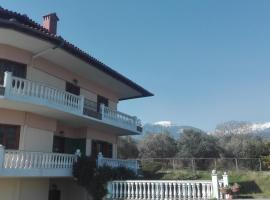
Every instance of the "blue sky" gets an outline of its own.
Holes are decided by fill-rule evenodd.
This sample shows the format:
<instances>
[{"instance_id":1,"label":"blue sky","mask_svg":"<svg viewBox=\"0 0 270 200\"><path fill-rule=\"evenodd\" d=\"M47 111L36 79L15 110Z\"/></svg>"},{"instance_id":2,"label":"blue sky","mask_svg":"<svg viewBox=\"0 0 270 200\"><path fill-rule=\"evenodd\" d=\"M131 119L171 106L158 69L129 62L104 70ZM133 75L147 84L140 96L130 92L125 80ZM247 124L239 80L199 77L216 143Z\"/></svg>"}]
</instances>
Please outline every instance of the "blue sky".
<instances>
[{"instance_id":1,"label":"blue sky","mask_svg":"<svg viewBox=\"0 0 270 200\"><path fill-rule=\"evenodd\" d=\"M127 113L138 116L145 122L153 122L163 120L170 120L179 125L190 125L207 130L215 129L216 124L229 120L240 120L260 122L270 121L270 1L229 0L223 1L207 0L203 1L155 0L136 0L131 1L121 0L92 0L64 0L45 1L29 0L25 1L17 0L8 1L0 0L0 5L5 8L24 13L38 22L42 22L42 15L56 11L60 19L58 33L65 38L154 93L155 97L125 101L120 103L119 109Z\"/></svg>"}]
</instances>

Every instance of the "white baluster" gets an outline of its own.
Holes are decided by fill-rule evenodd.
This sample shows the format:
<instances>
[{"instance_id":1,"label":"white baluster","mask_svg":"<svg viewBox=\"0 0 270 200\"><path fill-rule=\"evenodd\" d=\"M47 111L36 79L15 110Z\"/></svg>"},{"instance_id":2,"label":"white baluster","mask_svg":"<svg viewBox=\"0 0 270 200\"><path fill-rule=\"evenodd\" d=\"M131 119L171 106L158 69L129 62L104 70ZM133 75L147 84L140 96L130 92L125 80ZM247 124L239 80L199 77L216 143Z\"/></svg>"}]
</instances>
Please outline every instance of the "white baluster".
<instances>
[{"instance_id":1,"label":"white baluster","mask_svg":"<svg viewBox=\"0 0 270 200\"><path fill-rule=\"evenodd\" d=\"M169 198L168 197L168 183L166 181L164 185L165 189L164 187L165 191L165 199Z\"/></svg>"},{"instance_id":2,"label":"white baluster","mask_svg":"<svg viewBox=\"0 0 270 200\"><path fill-rule=\"evenodd\" d=\"M143 182L143 197L141 198L146 199L147 196L146 195L147 191L146 193L146 184L147 183Z\"/></svg>"},{"instance_id":3,"label":"white baluster","mask_svg":"<svg viewBox=\"0 0 270 200\"><path fill-rule=\"evenodd\" d=\"M122 192L123 188L123 185L121 181L119 184L120 188L119 189L119 198L123 198L123 195L122 197L123 194L123 190Z\"/></svg>"},{"instance_id":4,"label":"white baluster","mask_svg":"<svg viewBox=\"0 0 270 200\"><path fill-rule=\"evenodd\" d=\"M181 191L181 183L179 182L177 183L178 187L178 197L180 200L182 196Z\"/></svg>"},{"instance_id":5,"label":"white baluster","mask_svg":"<svg viewBox=\"0 0 270 200\"><path fill-rule=\"evenodd\" d=\"M116 198L120 197L118 196L119 192L118 191L118 187L119 183L117 181L116 184L115 190L116 190L115 194L115 198Z\"/></svg>"},{"instance_id":6,"label":"white baluster","mask_svg":"<svg viewBox=\"0 0 270 200\"><path fill-rule=\"evenodd\" d=\"M158 198L159 198L159 183L155 183L155 190L156 188L155 193L155 197Z\"/></svg>"},{"instance_id":7,"label":"white baluster","mask_svg":"<svg viewBox=\"0 0 270 200\"><path fill-rule=\"evenodd\" d=\"M187 183L188 197L189 198L191 198L191 184L189 183Z\"/></svg>"},{"instance_id":8,"label":"white baluster","mask_svg":"<svg viewBox=\"0 0 270 200\"><path fill-rule=\"evenodd\" d=\"M204 183L202 183L202 198L205 199L206 197L206 184Z\"/></svg>"},{"instance_id":9,"label":"white baluster","mask_svg":"<svg viewBox=\"0 0 270 200\"><path fill-rule=\"evenodd\" d=\"M187 191L186 184L187 183L183 183L182 185L183 193L183 198L186 198L187 197L187 193L186 189Z\"/></svg>"},{"instance_id":10,"label":"white baluster","mask_svg":"<svg viewBox=\"0 0 270 200\"><path fill-rule=\"evenodd\" d=\"M164 196L163 192L164 193L163 187L163 183L162 182L159 184L160 190L160 195L159 195L162 200Z\"/></svg>"},{"instance_id":11,"label":"white baluster","mask_svg":"<svg viewBox=\"0 0 270 200\"><path fill-rule=\"evenodd\" d=\"M138 183L139 182L135 182L135 198L139 198L139 191L138 186L139 188Z\"/></svg>"},{"instance_id":12,"label":"white baluster","mask_svg":"<svg viewBox=\"0 0 270 200\"><path fill-rule=\"evenodd\" d=\"M139 182L139 198L142 199L142 184L143 183Z\"/></svg>"},{"instance_id":13,"label":"white baluster","mask_svg":"<svg viewBox=\"0 0 270 200\"><path fill-rule=\"evenodd\" d=\"M211 196L211 184L207 184L207 198L210 198Z\"/></svg>"},{"instance_id":14,"label":"white baluster","mask_svg":"<svg viewBox=\"0 0 270 200\"><path fill-rule=\"evenodd\" d=\"M129 181L127 184L128 188L127 193L127 197L128 199L131 198L131 183Z\"/></svg>"},{"instance_id":15,"label":"white baluster","mask_svg":"<svg viewBox=\"0 0 270 200\"><path fill-rule=\"evenodd\" d=\"M172 196L172 183L169 183L169 197L171 200Z\"/></svg>"},{"instance_id":16,"label":"white baluster","mask_svg":"<svg viewBox=\"0 0 270 200\"><path fill-rule=\"evenodd\" d=\"M151 191L150 186L151 188L151 183L147 182L147 188L148 192L147 193L147 197L148 199L151 198Z\"/></svg>"},{"instance_id":17,"label":"white baluster","mask_svg":"<svg viewBox=\"0 0 270 200\"><path fill-rule=\"evenodd\" d=\"M134 183L132 181L131 186L131 198L135 198L134 187Z\"/></svg>"},{"instance_id":18,"label":"white baluster","mask_svg":"<svg viewBox=\"0 0 270 200\"><path fill-rule=\"evenodd\" d=\"M155 189L154 184L155 183L151 182L151 197L154 198L155 198Z\"/></svg>"},{"instance_id":19,"label":"white baluster","mask_svg":"<svg viewBox=\"0 0 270 200\"><path fill-rule=\"evenodd\" d=\"M123 182L123 197L126 198L127 196L127 183L125 182Z\"/></svg>"},{"instance_id":20,"label":"white baluster","mask_svg":"<svg viewBox=\"0 0 270 200\"><path fill-rule=\"evenodd\" d=\"M192 195L193 199L196 199L196 187L195 183L192 183Z\"/></svg>"},{"instance_id":21,"label":"white baluster","mask_svg":"<svg viewBox=\"0 0 270 200\"><path fill-rule=\"evenodd\" d=\"M112 198L116 198L115 193L115 182L112 182Z\"/></svg>"},{"instance_id":22,"label":"white baluster","mask_svg":"<svg viewBox=\"0 0 270 200\"><path fill-rule=\"evenodd\" d=\"M176 198L177 196L176 184L177 183L173 182L173 198Z\"/></svg>"}]
</instances>

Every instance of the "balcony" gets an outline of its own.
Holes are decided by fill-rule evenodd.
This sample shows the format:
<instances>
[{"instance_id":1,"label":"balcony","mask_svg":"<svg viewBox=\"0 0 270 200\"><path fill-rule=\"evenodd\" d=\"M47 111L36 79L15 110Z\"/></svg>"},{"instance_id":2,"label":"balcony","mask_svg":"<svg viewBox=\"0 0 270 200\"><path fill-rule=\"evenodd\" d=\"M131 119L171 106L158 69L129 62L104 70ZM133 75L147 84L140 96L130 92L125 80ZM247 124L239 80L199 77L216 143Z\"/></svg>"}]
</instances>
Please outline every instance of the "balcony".
<instances>
[{"instance_id":1,"label":"balcony","mask_svg":"<svg viewBox=\"0 0 270 200\"><path fill-rule=\"evenodd\" d=\"M89 100L82 96L75 95L40 82L32 81L12 76L11 72L6 72L5 74L3 87L0 87L0 96L3 96L2 100L4 100L1 105L5 108L22 110L36 113L55 117L61 120L65 120L69 123L88 125L92 124L98 126L114 127L115 131L121 135L132 134L139 134L142 130L140 121L135 117L119 112L103 105L100 106L100 109L97 109L97 103Z\"/></svg>"},{"instance_id":2,"label":"balcony","mask_svg":"<svg viewBox=\"0 0 270 200\"><path fill-rule=\"evenodd\" d=\"M80 156L80 151L77 150L76 154L49 153L43 152L37 152L17 150L5 150L4 146L0 145L0 177L73 177L73 165L76 160L76 155ZM100 153L97 160L97 166L99 167L103 166L116 167L125 167L132 170L136 173L138 172L138 160L130 160L112 159L103 157L101 153Z\"/></svg>"},{"instance_id":3,"label":"balcony","mask_svg":"<svg viewBox=\"0 0 270 200\"><path fill-rule=\"evenodd\" d=\"M129 159L127 160L121 159L117 159L107 158L103 157L102 153L99 153L98 155L97 162L97 166L100 167L104 166L108 166L113 168L122 167L132 170L135 174L138 174L139 167L139 163L138 160L133 160Z\"/></svg>"},{"instance_id":4,"label":"balcony","mask_svg":"<svg viewBox=\"0 0 270 200\"><path fill-rule=\"evenodd\" d=\"M28 151L14 150L5 150L1 144L0 146L0 176L3 177L72 177L72 172L73 164L75 160L75 155L55 153L32 152Z\"/></svg>"}]
</instances>

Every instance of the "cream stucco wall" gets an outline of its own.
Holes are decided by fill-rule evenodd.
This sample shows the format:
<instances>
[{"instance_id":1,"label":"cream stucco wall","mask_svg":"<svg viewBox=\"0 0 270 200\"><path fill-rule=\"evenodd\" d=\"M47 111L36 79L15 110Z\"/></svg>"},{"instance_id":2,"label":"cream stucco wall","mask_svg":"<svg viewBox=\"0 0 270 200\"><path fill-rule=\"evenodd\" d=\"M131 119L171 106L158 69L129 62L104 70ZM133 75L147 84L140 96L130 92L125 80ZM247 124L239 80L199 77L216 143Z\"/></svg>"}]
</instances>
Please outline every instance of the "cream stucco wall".
<instances>
[{"instance_id":1,"label":"cream stucco wall","mask_svg":"<svg viewBox=\"0 0 270 200\"><path fill-rule=\"evenodd\" d=\"M25 112L4 109L0 109L0 124L19 125L20 127L20 134L19 149L24 150L35 151L50 152L52 151L53 139L54 132L56 131L56 127L57 121L49 118Z\"/></svg>"},{"instance_id":2,"label":"cream stucco wall","mask_svg":"<svg viewBox=\"0 0 270 200\"><path fill-rule=\"evenodd\" d=\"M50 185L54 184L55 185L57 186L57 189L61 191L61 200L88 200L87 197L87 193L85 189L80 186L72 179L62 179L58 178L60 179L51 179L50 181Z\"/></svg>"},{"instance_id":3,"label":"cream stucco wall","mask_svg":"<svg viewBox=\"0 0 270 200\"><path fill-rule=\"evenodd\" d=\"M91 155L92 144L92 140L99 140L108 142L113 144L113 158L117 158L117 150L118 136L114 134L107 132L106 133L95 129L90 127L88 127L87 130L86 150L86 155Z\"/></svg>"},{"instance_id":4,"label":"cream stucco wall","mask_svg":"<svg viewBox=\"0 0 270 200\"><path fill-rule=\"evenodd\" d=\"M49 183L49 179L44 178L42 179L31 178L27 179L26 178L22 179L10 178L5 178L7 179L0 178L0 200L48 200Z\"/></svg>"}]
</instances>

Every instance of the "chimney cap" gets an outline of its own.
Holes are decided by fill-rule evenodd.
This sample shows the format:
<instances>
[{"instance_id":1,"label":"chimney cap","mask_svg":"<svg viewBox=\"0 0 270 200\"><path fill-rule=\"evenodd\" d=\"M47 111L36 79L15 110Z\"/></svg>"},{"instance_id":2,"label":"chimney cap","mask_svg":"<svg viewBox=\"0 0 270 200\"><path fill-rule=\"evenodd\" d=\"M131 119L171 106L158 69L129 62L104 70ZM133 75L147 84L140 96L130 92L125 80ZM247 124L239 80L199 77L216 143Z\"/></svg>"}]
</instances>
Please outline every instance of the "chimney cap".
<instances>
[{"instance_id":1,"label":"chimney cap","mask_svg":"<svg viewBox=\"0 0 270 200\"><path fill-rule=\"evenodd\" d=\"M52 13L50 13L43 16L43 20L44 19L47 17L54 17L58 22L59 20L59 19L56 13L54 12Z\"/></svg>"}]
</instances>

